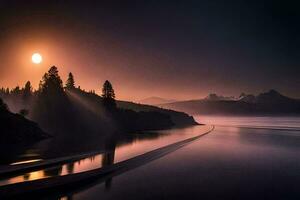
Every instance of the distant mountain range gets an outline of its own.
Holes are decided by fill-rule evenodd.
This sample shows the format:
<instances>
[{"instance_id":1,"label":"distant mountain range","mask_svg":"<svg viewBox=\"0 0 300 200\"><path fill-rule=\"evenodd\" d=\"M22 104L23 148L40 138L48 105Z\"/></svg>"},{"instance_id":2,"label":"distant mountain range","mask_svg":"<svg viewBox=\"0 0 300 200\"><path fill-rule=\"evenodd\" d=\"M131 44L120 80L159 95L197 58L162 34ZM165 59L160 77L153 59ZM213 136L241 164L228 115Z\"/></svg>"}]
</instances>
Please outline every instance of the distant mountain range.
<instances>
[{"instance_id":1,"label":"distant mountain range","mask_svg":"<svg viewBox=\"0 0 300 200\"><path fill-rule=\"evenodd\" d=\"M176 100L170 99L166 99L159 97L148 97L150 98L146 98L139 101L138 103L149 105L157 105L169 103L176 102Z\"/></svg>"},{"instance_id":2,"label":"distant mountain range","mask_svg":"<svg viewBox=\"0 0 300 200\"><path fill-rule=\"evenodd\" d=\"M191 114L203 114L226 115L300 115L300 100L288 97L281 94L275 90L270 90L270 91L262 93L256 96L251 94L246 94L242 93L239 98L231 98L220 96L214 94L207 97L203 99L197 100L193 100L176 102L161 104L160 107L177 110Z\"/></svg>"},{"instance_id":3,"label":"distant mountain range","mask_svg":"<svg viewBox=\"0 0 300 200\"><path fill-rule=\"evenodd\" d=\"M205 96L205 100L217 101L218 100L235 100L235 97L234 96L230 96L226 97L227 96L218 95L214 93L209 94L206 98Z\"/></svg>"}]
</instances>

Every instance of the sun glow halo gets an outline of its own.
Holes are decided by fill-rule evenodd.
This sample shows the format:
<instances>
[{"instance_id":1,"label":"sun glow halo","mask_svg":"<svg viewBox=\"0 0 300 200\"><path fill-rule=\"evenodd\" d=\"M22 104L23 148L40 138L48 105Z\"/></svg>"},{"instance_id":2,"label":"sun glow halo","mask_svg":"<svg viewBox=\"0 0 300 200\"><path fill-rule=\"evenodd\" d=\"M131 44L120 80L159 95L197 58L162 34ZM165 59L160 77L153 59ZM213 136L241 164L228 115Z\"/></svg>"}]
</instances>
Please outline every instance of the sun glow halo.
<instances>
[{"instance_id":1,"label":"sun glow halo","mask_svg":"<svg viewBox=\"0 0 300 200\"><path fill-rule=\"evenodd\" d=\"M38 64L42 62L42 56L38 53L34 53L32 56L32 62L36 64Z\"/></svg>"}]
</instances>

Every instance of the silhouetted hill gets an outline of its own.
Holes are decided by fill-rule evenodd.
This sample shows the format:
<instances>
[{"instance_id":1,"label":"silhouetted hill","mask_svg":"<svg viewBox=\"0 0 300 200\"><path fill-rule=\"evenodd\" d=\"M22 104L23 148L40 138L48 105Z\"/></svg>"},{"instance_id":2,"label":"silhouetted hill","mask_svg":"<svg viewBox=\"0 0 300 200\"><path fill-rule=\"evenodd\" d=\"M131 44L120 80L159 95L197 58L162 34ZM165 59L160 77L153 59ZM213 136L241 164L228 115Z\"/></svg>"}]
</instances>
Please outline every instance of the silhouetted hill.
<instances>
[{"instance_id":1,"label":"silhouetted hill","mask_svg":"<svg viewBox=\"0 0 300 200\"><path fill-rule=\"evenodd\" d=\"M113 111L107 111L103 104L103 98L96 94L91 92L86 92L77 88L67 89L56 94L49 94L45 96L40 93L33 94L29 103L30 107L26 107L29 111L29 118L36 122L45 130L55 136L62 136L66 137L70 134L77 138L84 137L91 137L108 134L112 132L123 131L135 131L150 130L165 129L177 126L185 126L197 124L192 117L184 113L160 108L153 106L145 105L122 101L116 101L117 105L117 109ZM4 97L9 101L16 112L26 106L21 100L22 96L22 92L21 95L13 95L9 94Z\"/></svg>"},{"instance_id":2,"label":"silhouetted hill","mask_svg":"<svg viewBox=\"0 0 300 200\"><path fill-rule=\"evenodd\" d=\"M137 104L132 102L124 101L117 101L117 105L121 108L128 109L139 112L143 111L144 112L149 112L149 111L153 112L157 112L165 114L169 116L170 116L171 119L175 126L183 126L196 125L197 123L192 116L190 116L187 114L183 112L173 111L175 110L166 109L154 106L141 104Z\"/></svg>"},{"instance_id":3,"label":"silhouetted hill","mask_svg":"<svg viewBox=\"0 0 300 200\"><path fill-rule=\"evenodd\" d=\"M75 89L77 90L68 91L67 93L71 101L75 104L77 108L81 106L93 113L97 113L103 122L104 120L107 128L107 124L112 124L112 127L118 126L124 129L129 130L147 130L162 129L169 128L173 126L184 126L193 125L197 124L192 117L184 113L170 110L163 109L153 106L146 105L123 101L116 101L118 110L117 110L112 113L108 113L103 107L102 98L96 94L88 93L81 90Z\"/></svg>"},{"instance_id":4,"label":"silhouetted hill","mask_svg":"<svg viewBox=\"0 0 300 200\"><path fill-rule=\"evenodd\" d=\"M242 94L238 100L212 100L206 99L177 102L166 104L161 105L162 107L181 111L186 112L190 114L211 114L234 115L300 115L300 100L287 97L274 90L267 91L256 96L249 94L250 95Z\"/></svg>"},{"instance_id":5,"label":"silhouetted hill","mask_svg":"<svg viewBox=\"0 0 300 200\"><path fill-rule=\"evenodd\" d=\"M109 111L103 106L103 98L94 93L90 93L77 89L69 90L68 89L67 94L75 110L76 115L80 116L79 123L84 125L85 129L91 132L101 132L106 133L120 131L130 131L153 130L171 128L174 124L169 115L159 112L138 112L128 109L120 107L116 109Z\"/></svg>"},{"instance_id":6,"label":"silhouetted hill","mask_svg":"<svg viewBox=\"0 0 300 200\"><path fill-rule=\"evenodd\" d=\"M157 105L162 104L175 102L177 100L167 99L166 99L158 97L148 97L150 98L146 98L139 101L140 104L153 105Z\"/></svg>"},{"instance_id":7,"label":"silhouetted hill","mask_svg":"<svg viewBox=\"0 0 300 200\"><path fill-rule=\"evenodd\" d=\"M0 88L0 97L4 98L15 112L20 112L39 124L45 130L55 136L61 136L78 140L82 138L87 139L87 137L94 138L94 136L103 136L115 132L139 131L146 130L153 130L170 128L174 126L184 126L197 124L192 117L184 113L163 109L157 107L131 103L127 102L120 102L115 100L115 94L114 89L110 81L106 80L103 85L102 90L102 95L98 96L94 91L87 92L75 86L75 80L72 73L69 74L65 87L64 87L56 66L51 66L47 72L43 76L40 82L38 90L34 91L32 89L31 83L28 81L23 88L18 86L12 89L6 88Z\"/></svg>"},{"instance_id":8,"label":"silhouetted hill","mask_svg":"<svg viewBox=\"0 0 300 200\"><path fill-rule=\"evenodd\" d=\"M10 142L14 143L21 142L32 142L40 140L49 137L49 135L44 132L39 128L38 124L29 120L18 114L11 113L6 107L4 103L3 104L2 99L0 99L0 141L6 143Z\"/></svg>"}]
</instances>

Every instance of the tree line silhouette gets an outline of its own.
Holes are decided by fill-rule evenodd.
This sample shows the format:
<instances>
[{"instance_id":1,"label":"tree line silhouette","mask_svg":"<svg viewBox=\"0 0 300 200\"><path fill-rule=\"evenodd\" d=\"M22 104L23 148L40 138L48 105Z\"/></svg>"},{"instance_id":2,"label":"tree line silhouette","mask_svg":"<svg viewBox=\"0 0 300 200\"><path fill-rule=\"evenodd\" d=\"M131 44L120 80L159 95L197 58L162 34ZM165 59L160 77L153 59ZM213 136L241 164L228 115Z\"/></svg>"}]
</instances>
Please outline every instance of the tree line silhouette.
<instances>
[{"instance_id":1,"label":"tree line silhouette","mask_svg":"<svg viewBox=\"0 0 300 200\"><path fill-rule=\"evenodd\" d=\"M77 89L75 86L75 82L73 74L70 72L66 81L65 87L63 87L63 82L58 73L57 67L53 66L44 75L40 81L38 90L34 91L30 81L27 81L23 89L18 86L12 89L6 88L0 88L0 98L11 100L11 105L17 105L17 107L25 107L21 109L20 108L19 113L26 113L26 115L30 112L24 110L29 107L33 96L37 96L44 100L49 99L49 103L55 103L54 101L58 99L61 100L64 96L66 90L80 90L84 92L86 91L81 89L79 85ZM115 95L113 87L111 83L107 80L103 83L102 91L103 105L108 109L112 109L116 108ZM89 93L95 94L95 90L90 90Z\"/></svg>"},{"instance_id":2,"label":"tree line silhouette","mask_svg":"<svg viewBox=\"0 0 300 200\"><path fill-rule=\"evenodd\" d=\"M74 137L81 135L87 136L91 133L102 133L126 131L134 131L160 129L169 128L174 125L168 114L150 111L148 112L138 112L131 110L118 108L115 98L115 92L110 81L106 80L102 87L102 96L97 95L94 90L88 92L75 85L75 80L73 75L70 71L64 87L62 80L59 75L58 68L53 65L43 76L40 82L37 90L34 91L29 80L22 89L18 86L12 89L4 88L0 88L0 98L3 98L8 105L9 109L37 122L44 129L48 132L59 135L69 135L72 131Z\"/></svg>"}]
</instances>

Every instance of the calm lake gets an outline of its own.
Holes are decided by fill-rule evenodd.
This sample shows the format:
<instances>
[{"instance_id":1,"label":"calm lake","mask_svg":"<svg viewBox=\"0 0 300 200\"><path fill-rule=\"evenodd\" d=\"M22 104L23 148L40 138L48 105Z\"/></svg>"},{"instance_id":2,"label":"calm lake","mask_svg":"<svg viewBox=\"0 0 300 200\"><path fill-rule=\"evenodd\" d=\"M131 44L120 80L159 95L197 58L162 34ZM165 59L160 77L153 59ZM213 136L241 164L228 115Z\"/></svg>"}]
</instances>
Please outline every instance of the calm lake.
<instances>
[{"instance_id":1,"label":"calm lake","mask_svg":"<svg viewBox=\"0 0 300 200\"><path fill-rule=\"evenodd\" d=\"M92 144L91 150L95 151L99 150L99 153L89 157L77 160L74 162L67 163L39 170L35 170L19 175L2 178L0 176L0 186L10 184L47 178L50 177L60 176L82 172L99 168L117 163L128 159L176 142L193 137L211 130L212 126L208 125L203 125L199 126L194 126L186 128L180 128L176 129L142 133L136 134L129 138L115 138L107 140L104 148L100 148L102 145L97 149ZM52 152L50 148L42 142L42 144L38 144L37 146L29 147L29 149L17 156L15 161L2 165L3 168L8 165L12 165L14 166L26 163L32 163L47 160L49 151ZM67 151L66 146L60 146L61 151ZM56 141L46 141L46 144L55 142ZM30 153L32 152L37 152L34 154Z\"/></svg>"},{"instance_id":2,"label":"calm lake","mask_svg":"<svg viewBox=\"0 0 300 200\"><path fill-rule=\"evenodd\" d=\"M229 116L195 116L195 119L205 124L212 124L218 126L234 126L243 127L260 128L279 129L300 130L300 117L257 117L235 116L233 117Z\"/></svg>"},{"instance_id":3,"label":"calm lake","mask_svg":"<svg viewBox=\"0 0 300 200\"><path fill-rule=\"evenodd\" d=\"M196 199L204 198L213 199L300 199L300 193L298 186L300 182L300 118L292 117L231 117L195 116L199 122L216 125L215 129L210 133L200 138L196 141L163 157L147 163L137 168L91 185L71 191L61 191L43 196L39 196L40 199L122 199ZM145 137L138 136L134 139L121 144L115 144L111 151L78 161L54 167L0 180L0 185L43 178L80 172L100 167L104 164L112 164L163 146L191 137L209 130L210 126L195 126L193 127L154 132L155 137Z\"/></svg>"},{"instance_id":4,"label":"calm lake","mask_svg":"<svg viewBox=\"0 0 300 200\"><path fill-rule=\"evenodd\" d=\"M274 130L275 128L296 129L300 127L300 118L282 117L284 118L256 117L211 117L199 116L195 118L202 121L200 122L214 124L214 120L220 126L216 126L214 131L193 143L174 152L164 157L142 166L137 169L128 172L115 177L110 180L109 184L101 183L90 188L67 195L58 197L64 199L108 199L198 199L202 198L215 199L299 199L300 193L298 186L300 182L300 132L293 130ZM255 127L255 129L249 128L238 128L233 126L240 126ZM263 127L261 130L256 127Z\"/></svg>"}]
</instances>

